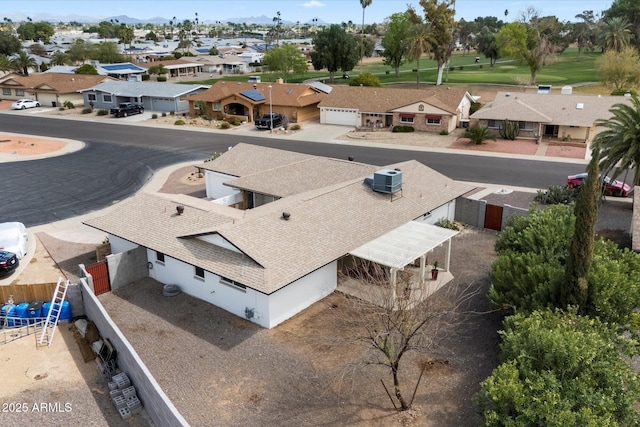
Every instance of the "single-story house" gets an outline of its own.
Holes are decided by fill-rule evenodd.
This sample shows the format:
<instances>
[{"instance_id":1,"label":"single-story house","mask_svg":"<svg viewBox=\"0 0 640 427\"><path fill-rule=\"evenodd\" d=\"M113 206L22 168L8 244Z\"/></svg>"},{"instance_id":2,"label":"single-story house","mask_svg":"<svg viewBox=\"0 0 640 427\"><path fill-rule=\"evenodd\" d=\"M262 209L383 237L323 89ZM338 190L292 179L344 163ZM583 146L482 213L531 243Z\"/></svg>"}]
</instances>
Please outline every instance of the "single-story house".
<instances>
[{"instance_id":1,"label":"single-story house","mask_svg":"<svg viewBox=\"0 0 640 427\"><path fill-rule=\"evenodd\" d=\"M335 85L329 95L319 103L321 123L368 128L387 128L397 125L409 125L420 131L440 132L445 131L450 132L469 119L470 106L475 100L469 92L463 89L444 87L436 87L425 89L388 88Z\"/></svg>"},{"instance_id":2,"label":"single-story house","mask_svg":"<svg viewBox=\"0 0 640 427\"><path fill-rule=\"evenodd\" d=\"M153 82L121 81L109 81L80 91L86 107L92 104L94 108L105 109L116 107L119 103L130 102L142 103L145 109L152 111L167 112L180 112L189 110L189 103L185 98L191 95L203 92L210 87L206 85L190 85Z\"/></svg>"},{"instance_id":3,"label":"single-story house","mask_svg":"<svg viewBox=\"0 0 640 427\"><path fill-rule=\"evenodd\" d=\"M394 289L396 274L419 260L422 281L428 253L438 246L447 245L441 265L448 272L452 238L457 232L432 225L441 217L453 219L457 199L472 189L469 185L454 181L416 161L408 161L382 167L345 160L320 157L239 143L214 160L197 165L205 170L207 198L201 199L183 195L141 193L117 205L106 215L88 220L84 223L108 234L112 253L107 259L113 289L142 277L151 277L165 284L177 284L183 292L194 296L267 328L272 328L336 290L339 272L355 259L366 260L383 266L389 274L390 289Z\"/></svg>"},{"instance_id":4,"label":"single-story house","mask_svg":"<svg viewBox=\"0 0 640 427\"><path fill-rule=\"evenodd\" d=\"M68 101L75 104L82 103L82 96L78 91L109 81L113 81L113 78L107 76L46 73L40 73L27 76L16 74L10 74L0 78L1 99L14 100L24 98L33 99L39 101L42 106L61 106Z\"/></svg>"},{"instance_id":5,"label":"single-story house","mask_svg":"<svg viewBox=\"0 0 640 427\"><path fill-rule=\"evenodd\" d=\"M609 119L612 115L609 111L615 104L631 102L627 97L613 96L512 92L498 92L494 100L475 112L471 117L472 123L498 131L505 119L519 123L519 137L524 138L559 140L585 143L588 145L599 131L595 124L597 119Z\"/></svg>"},{"instance_id":6,"label":"single-story house","mask_svg":"<svg viewBox=\"0 0 640 427\"><path fill-rule=\"evenodd\" d=\"M252 122L266 113L272 111L286 115L290 123L314 120L320 116L317 106L327 94L317 87L304 84L290 84L282 83L280 79L277 83L255 83L219 81L206 91L188 97L190 114L195 115L198 111L195 104L197 100L206 102L205 113L214 117L222 116L231 117L237 117L244 121Z\"/></svg>"},{"instance_id":7,"label":"single-story house","mask_svg":"<svg viewBox=\"0 0 640 427\"><path fill-rule=\"evenodd\" d=\"M141 76L146 73L146 69L130 62L109 64L100 64L93 61L91 65L95 66L99 74L105 74L114 78L122 80L128 80L137 79L141 80Z\"/></svg>"},{"instance_id":8,"label":"single-story house","mask_svg":"<svg viewBox=\"0 0 640 427\"><path fill-rule=\"evenodd\" d=\"M150 68L156 66L163 65L165 69L169 72L169 78L177 78L181 76L190 76L203 71L203 65L196 62L179 59L180 60L169 60L150 62L142 63L139 65L147 70Z\"/></svg>"}]
</instances>

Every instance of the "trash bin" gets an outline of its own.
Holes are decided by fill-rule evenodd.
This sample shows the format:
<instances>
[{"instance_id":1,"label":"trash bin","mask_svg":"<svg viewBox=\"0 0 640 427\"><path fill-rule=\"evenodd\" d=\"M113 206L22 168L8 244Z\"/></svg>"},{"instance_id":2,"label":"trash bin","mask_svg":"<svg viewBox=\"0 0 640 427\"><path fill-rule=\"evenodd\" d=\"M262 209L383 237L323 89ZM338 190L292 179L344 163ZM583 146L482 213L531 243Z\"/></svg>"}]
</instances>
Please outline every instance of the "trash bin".
<instances>
[{"instance_id":1,"label":"trash bin","mask_svg":"<svg viewBox=\"0 0 640 427\"><path fill-rule=\"evenodd\" d=\"M52 102L52 107L57 107L57 102L53 101Z\"/></svg>"}]
</instances>

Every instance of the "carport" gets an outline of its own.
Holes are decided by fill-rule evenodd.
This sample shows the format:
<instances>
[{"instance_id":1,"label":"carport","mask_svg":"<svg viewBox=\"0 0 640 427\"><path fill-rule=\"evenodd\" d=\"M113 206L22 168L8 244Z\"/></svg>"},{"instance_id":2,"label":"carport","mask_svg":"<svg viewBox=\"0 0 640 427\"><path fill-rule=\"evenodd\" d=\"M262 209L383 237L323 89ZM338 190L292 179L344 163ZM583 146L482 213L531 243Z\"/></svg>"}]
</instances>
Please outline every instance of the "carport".
<instances>
[{"instance_id":1,"label":"carport","mask_svg":"<svg viewBox=\"0 0 640 427\"><path fill-rule=\"evenodd\" d=\"M450 267L451 249L451 239L459 233L456 231L416 221L411 221L349 252L350 255L376 263L390 268L390 285L395 291L397 271L403 271L407 265L413 264L415 260L420 259L419 285L424 283L427 264L427 254L442 245L446 245L445 252L444 271L448 272Z\"/></svg>"}]
</instances>

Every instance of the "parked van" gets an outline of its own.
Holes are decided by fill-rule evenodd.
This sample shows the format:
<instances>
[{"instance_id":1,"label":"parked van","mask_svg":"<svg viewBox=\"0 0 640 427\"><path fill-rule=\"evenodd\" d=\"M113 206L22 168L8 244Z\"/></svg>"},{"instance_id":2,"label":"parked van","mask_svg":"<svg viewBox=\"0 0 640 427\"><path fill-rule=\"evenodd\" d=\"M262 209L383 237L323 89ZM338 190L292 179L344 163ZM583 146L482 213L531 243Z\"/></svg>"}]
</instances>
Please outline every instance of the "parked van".
<instances>
[{"instance_id":1,"label":"parked van","mask_svg":"<svg viewBox=\"0 0 640 427\"><path fill-rule=\"evenodd\" d=\"M251 76L248 78L248 82L251 83L261 83L261 77L259 76Z\"/></svg>"}]
</instances>

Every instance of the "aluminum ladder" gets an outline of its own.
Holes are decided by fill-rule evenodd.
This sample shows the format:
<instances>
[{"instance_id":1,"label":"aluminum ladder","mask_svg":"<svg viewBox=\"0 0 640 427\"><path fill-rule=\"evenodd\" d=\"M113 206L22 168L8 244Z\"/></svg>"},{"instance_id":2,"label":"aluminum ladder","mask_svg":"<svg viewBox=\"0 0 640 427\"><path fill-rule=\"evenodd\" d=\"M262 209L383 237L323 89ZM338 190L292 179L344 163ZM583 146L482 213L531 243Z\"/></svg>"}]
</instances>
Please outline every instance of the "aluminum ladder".
<instances>
[{"instance_id":1,"label":"aluminum ladder","mask_svg":"<svg viewBox=\"0 0 640 427\"><path fill-rule=\"evenodd\" d=\"M27 336L39 333L42 331L42 327L44 323L44 318L36 318L28 319L12 318L21 321L26 322L23 326L5 329L6 328L0 329L0 345L6 344L10 342L18 339Z\"/></svg>"},{"instance_id":2,"label":"aluminum ladder","mask_svg":"<svg viewBox=\"0 0 640 427\"><path fill-rule=\"evenodd\" d=\"M65 300L68 284L69 286L69 280L64 281L64 280L61 276L58 281L52 297L51 304L45 320L40 338L37 345L50 347L62 309L62 304Z\"/></svg>"}]
</instances>

